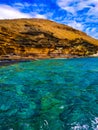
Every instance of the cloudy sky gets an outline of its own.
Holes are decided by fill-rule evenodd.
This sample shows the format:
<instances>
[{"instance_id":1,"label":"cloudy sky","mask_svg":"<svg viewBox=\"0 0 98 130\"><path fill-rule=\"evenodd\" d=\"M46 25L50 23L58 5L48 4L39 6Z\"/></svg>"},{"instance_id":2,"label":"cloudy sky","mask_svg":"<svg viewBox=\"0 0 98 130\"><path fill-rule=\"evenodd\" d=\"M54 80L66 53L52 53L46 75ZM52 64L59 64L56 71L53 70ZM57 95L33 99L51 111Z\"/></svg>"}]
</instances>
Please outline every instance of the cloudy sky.
<instances>
[{"instance_id":1,"label":"cloudy sky","mask_svg":"<svg viewBox=\"0 0 98 130\"><path fill-rule=\"evenodd\" d=\"M41 18L48 19L61 23L69 25L75 28L85 32L89 35L93 37L98 39L98 0L0 0L0 19L5 19L22 18Z\"/></svg>"}]
</instances>

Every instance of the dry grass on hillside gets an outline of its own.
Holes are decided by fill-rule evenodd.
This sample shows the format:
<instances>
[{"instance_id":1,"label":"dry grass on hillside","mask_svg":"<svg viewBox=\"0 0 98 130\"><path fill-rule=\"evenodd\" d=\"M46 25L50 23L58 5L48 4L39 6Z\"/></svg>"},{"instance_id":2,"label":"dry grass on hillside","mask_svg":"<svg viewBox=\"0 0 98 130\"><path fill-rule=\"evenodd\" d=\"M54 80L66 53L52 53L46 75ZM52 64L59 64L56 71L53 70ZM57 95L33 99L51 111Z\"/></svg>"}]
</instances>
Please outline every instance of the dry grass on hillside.
<instances>
[{"instance_id":1,"label":"dry grass on hillside","mask_svg":"<svg viewBox=\"0 0 98 130\"><path fill-rule=\"evenodd\" d=\"M43 31L52 33L53 35L54 36L60 39L66 39L73 40L77 38L82 38L93 44L98 45L98 40L95 39L82 32L72 28L73 27L66 26L68 25L59 24L55 22L47 20L41 19L20 19L16 20L1 20L0 23L0 27L2 27L2 26L6 28L7 28L8 32L15 33L17 34L22 31L25 31L25 29L24 25L33 26L37 29L39 29Z\"/></svg>"}]
</instances>

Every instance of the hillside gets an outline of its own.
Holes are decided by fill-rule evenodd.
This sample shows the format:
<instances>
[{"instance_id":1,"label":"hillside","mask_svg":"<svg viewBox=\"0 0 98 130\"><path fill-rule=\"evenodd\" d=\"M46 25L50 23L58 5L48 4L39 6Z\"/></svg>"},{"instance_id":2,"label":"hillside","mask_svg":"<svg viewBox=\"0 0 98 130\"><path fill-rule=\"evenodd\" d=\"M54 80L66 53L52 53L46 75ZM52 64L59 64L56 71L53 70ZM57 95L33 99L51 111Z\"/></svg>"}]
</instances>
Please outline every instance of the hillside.
<instances>
[{"instance_id":1,"label":"hillside","mask_svg":"<svg viewBox=\"0 0 98 130\"><path fill-rule=\"evenodd\" d=\"M98 51L98 40L95 39L78 30L74 29L71 27L61 24L56 23L52 21L40 19L19 19L15 20L0 20L0 59L29 59L42 58L61 57L68 57L87 56L92 55L97 53Z\"/></svg>"}]
</instances>

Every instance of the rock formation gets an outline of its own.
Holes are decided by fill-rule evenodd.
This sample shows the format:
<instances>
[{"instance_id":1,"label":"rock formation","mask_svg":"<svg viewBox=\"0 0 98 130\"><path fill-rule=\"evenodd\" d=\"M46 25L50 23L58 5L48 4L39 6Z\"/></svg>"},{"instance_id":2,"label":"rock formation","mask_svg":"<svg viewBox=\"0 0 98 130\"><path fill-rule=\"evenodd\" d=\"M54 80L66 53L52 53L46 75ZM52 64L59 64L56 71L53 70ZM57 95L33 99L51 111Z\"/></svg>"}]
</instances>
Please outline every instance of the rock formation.
<instances>
[{"instance_id":1,"label":"rock formation","mask_svg":"<svg viewBox=\"0 0 98 130\"><path fill-rule=\"evenodd\" d=\"M17 19L13 20L0 20L0 59L27 59L46 58L68 57L87 56L92 55L97 53L98 51L98 40L97 40L78 30L74 29L71 27L61 24L52 21L41 19Z\"/></svg>"}]
</instances>

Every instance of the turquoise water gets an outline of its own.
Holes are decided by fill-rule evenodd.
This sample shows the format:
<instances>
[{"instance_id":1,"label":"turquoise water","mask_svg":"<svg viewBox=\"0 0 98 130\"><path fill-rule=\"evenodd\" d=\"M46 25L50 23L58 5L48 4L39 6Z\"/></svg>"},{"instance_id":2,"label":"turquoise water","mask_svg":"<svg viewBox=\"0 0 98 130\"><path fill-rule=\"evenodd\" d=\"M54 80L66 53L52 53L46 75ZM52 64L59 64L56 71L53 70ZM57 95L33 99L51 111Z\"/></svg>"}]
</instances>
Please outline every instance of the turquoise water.
<instances>
[{"instance_id":1,"label":"turquoise water","mask_svg":"<svg viewBox=\"0 0 98 130\"><path fill-rule=\"evenodd\" d=\"M76 59L60 59L40 60L36 61L19 63L7 66L0 67L0 130L98 130L98 58L80 58Z\"/></svg>"}]
</instances>

